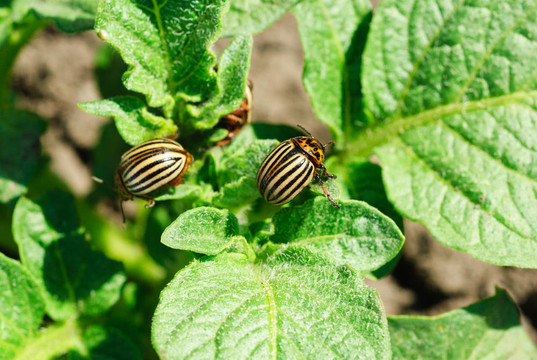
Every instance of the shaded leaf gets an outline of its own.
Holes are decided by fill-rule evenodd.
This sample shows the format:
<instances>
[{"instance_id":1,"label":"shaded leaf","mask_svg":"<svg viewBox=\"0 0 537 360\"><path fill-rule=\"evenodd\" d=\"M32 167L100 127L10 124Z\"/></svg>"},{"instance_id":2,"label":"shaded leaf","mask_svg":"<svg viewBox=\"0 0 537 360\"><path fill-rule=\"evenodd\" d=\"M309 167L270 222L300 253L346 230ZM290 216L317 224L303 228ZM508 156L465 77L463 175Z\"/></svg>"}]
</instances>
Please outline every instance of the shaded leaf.
<instances>
[{"instance_id":1,"label":"shaded leaf","mask_svg":"<svg viewBox=\"0 0 537 360\"><path fill-rule=\"evenodd\" d=\"M340 201L341 208L334 207L326 198L320 196L307 202L302 206L284 208L274 216L273 223L275 228L274 235L269 238L272 242L281 244L290 243L307 247L322 254L339 265L347 264L360 271L369 271L374 270L387 263L398 254L404 244L404 237L392 220L386 217L374 208L362 202L351 200Z\"/></svg>"},{"instance_id":2,"label":"shaded leaf","mask_svg":"<svg viewBox=\"0 0 537 360\"><path fill-rule=\"evenodd\" d=\"M247 261L245 256L237 254L222 254L193 264L179 272L163 291L153 319L152 332L152 341L160 357L164 359L182 359L202 356L229 358L342 358L381 359L390 357L387 328L381 304L376 291L366 287L358 274L345 267L337 267L305 249L291 249L271 258L267 264L254 264Z\"/></svg>"},{"instance_id":3,"label":"shaded leaf","mask_svg":"<svg viewBox=\"0 0 537 360\"><path fill-rule=\"evenodd\" d=\"M38 116L31 113L17 110L2 110L0 113L0 132L1 136L0 147L0 202L6 203L11 201L26 193L27 189L26 185L30 178L36 165L38 157L40 153L40 143L39 138L45 129L45 124Z\"/></svg>"},{"instance_id":4,"label":"shaded leaf","mask_svg":"<svg viewBox=\"0 0 537 360\"><path fill-rule=\"evenodd\" d=\"M101 253L91 250L79 225L72 197L59 191L50 193L40 200L34 201L24 198L19 199L15 208L13 218L13 231L23 263L39 286L45 300L47 313L55 320L65 319L79 313L91 315L101 313L107 310L118 300L121 288L125 280L120 263L109 260Z\"/></svg>"},{"instance_id":5,"label":"shaded leaf","mask_svg":"<svg viewBox=\"0 0 537 360\"><path fill-rule=\"evenodd\" d=\"M76 351L69 352L68 359L104 359L131 360L142 359L140 352L133 342L120 331L116 329L93 325L85 330L82 336L82 340L85 346L86 355Z\"/></svg>"},{"instance_id":6,"label":"shaded leaf","mask_svg":"<svg viewBox=\"0 0 537 360\"><path fill-rule=\"evenodd\" d=\"M94 25L94 21L97 10L97 6L98 2L93 0L16 0L12 0L12 10L21 18L30 11L39 19L51 21L55 23L61 31L72 33L84 31L92 29Z\"/></svg>"},{"instance_id":7,"label":"shaded leaf","mask_svg":"<svg viewBox=\"0 0 537 360\"><path fill-rule=\"evenodd\" d=\"M237 240L239 232L239 225L236 217L226 209L222 210L210 207L199 207L184 212L165 229L162 235L161 242L170 247L176 249L187 250L210 255L216 255L232 245Z\"/></svg>"},{"instance_id":8,"label":"shaded leaf","mask_svg":"<svg viewBox=\"0 0 537 360\"><path fill-rule=\"evenodd\" d=\"M36 283L26 269L17 261L11 259L0 253L0 305L0 344L0 359L14 359L24 346L28 339L36 335L44 315L44 302Z\"/></svg>"},{"instance_id":9,"label":"shaded leaf","mask_svg":"<svg viewBox=\"0 0 537 360\"><path fill-rule=\"evenodd\" d=\"M497 290L496 295L464 308L452 311L443 315L434 317L414 316L390 316L388 320L390 331L393 355L393 359L407 359L415 357L417 353L423 359L528 359L537 357L537 350L520 324L520 315L514 303L504 290Z\"/></svg>"},{"instance_id":10,"label":"shaded leaf","mask_svg":"<svg viewBox=\"0 0 537 360\"><path fill-rule=\"evenodd\" d=\"M351 159L345 166L346 175L345 182L353 199L364 201L379 210L384 214L392 219L403 232L403 220L400 214L396 212L393 206L388 199L382 182L381 167L368 161L363 161L355 159Z\"/></svg>"},{"instance_id":11,"label":"shaded leaf","mask_svg":"<svg viewBox=\"0 0 537 360\"><path fill-rule=\"evenodd\" d=\"M339 148L343 145L342 137L344 133L349 137L351 130L364 125L364 118L361 112L361 91L359 77L361 69L361 56L363 49L371 15L371 3L367 0L341 0L336 2L328 0L306 0L300 2L293 8L293 12L298 22L299 31L304 51L304 67L303 80L304 86L311 100L312 106L317 118L328 126Z\"/></svg>"},{"instance_id":12,"label":"shaded leaf","mask_svg":"<svg viewBox=\"0 0 537 360\"><path fill-rule=\"evenodd\" d=\"M78 107L91 114L106 117L113 117L119 133L126 142L133 146L154 138L162 137L166 137L173 134L177 131L177 127L172 121L156 115L152 114L141 100L132 96L123 96L114 98L87 102L80 103Z\"/></svg>"},{"instance_id":13,"label":"shaded leaf","mask_svg":"<svg viewBox=\"0 0 537 360\"><path fill-rule=\"evenodd\" d=\"M46 25L46 21L38 21L32 16L27 14L29 9L24 9L24 14L16 14L10 6L12 2L8 0L0 3L0 70L0 100L0 108L9 109L13 107L14 99L9 84L9 78L11 74L11 69L19 52L27 43L39 29Z\"/></svg>"},{"instance_id":14,"label":"shaded leaf","mask_svg":"<svg viewBox=\"0 0 537 360\"><path fill-rule=\"evenodd\" d=\"M289 126L290 125L280 124L256 123L252 123L249 128L257 139L275 139L279 141L283 141L292 138L292 137L303 136L303 132L297 128ZM247 128L246 128L241 131L245 132Z\"/></svg>"}]
</instances>

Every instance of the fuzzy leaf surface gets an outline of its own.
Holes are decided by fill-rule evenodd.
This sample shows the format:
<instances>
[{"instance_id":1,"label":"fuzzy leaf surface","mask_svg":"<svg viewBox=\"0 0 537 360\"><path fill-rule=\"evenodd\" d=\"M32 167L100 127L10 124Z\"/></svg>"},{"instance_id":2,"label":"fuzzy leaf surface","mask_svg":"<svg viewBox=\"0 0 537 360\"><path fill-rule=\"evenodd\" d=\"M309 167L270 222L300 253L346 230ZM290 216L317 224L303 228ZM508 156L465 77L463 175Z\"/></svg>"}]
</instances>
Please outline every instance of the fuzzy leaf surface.
<instances>
[{"instance_id":1,"label":"fuzzy leaf surface","mask_svg":"<svg viewBox=\"0 0 537 360\"><path fill-rule=\"evenodd\" d=\"M119 133L126 142L133 146L154 138L169 136L177 131L177 127L172 121L150 113L144 103L140 99L130 96L124 96L107 99L80 103L78 107L91 114L106 117L113 117L115 121L116 127Z\"/></svg>"},{"instance_id":2,"label":"fuzzy leaf surface","mask_svg":"<svg viewBox=\"0 0 537 360\"><path fill-rule=\"evenodd\" d=\"M304 67L303 80L304 86L311 100L312 106L317 118L326 124L329 128L337 145L342 145L341 141L343 134L348 132L353 128L363 125L364 118L361 113L361 95L360 80L361 56L364 46L371 14L371 4L369 0L342 0L338 1L322 0L305 0L300 2L293 8L293 12L298 22L299 31L304 53Z\"/></svg>"},{"instance_id":3,"label":"fuzzy leaf surface","mask_svg":"<svg viewBox=\"0 0 537 360\"><path fill-rule=\"evenodd\" d=\"M313 358L334 359L338 358L383 359L390 358L389 339L386 322L377 292L365 286L360 276L349 268L336 266L306 249L290 249L269 259L266 264L254 264L247 261L245 256L238 254L221 254L215 257L208 257L181 270L163 291L153 319L152 332L153 345L162 359L187 359L202 356L217 358Z\"/></svg>"},{"instance_id":4,"label":"fuzzy leaf surface","mask_svg":"<svg viewBox=\"0 0 537 360\"><path fill-rule=\"evenodd\" d=\"M223 25L223 36L230 36L242 33L256 33L260 32L269 26L288 11L294 5L302 0L233 0L230 5L230 11L224 16Z\"/></svg>"},{"instance_id":5,"label":"fuzzy leaf surface","mask_svg":"<svg viewBox=\"0 0 537 360\"><path fill-rule=\"evenodd\" d=\"M217 174L218 183L220 187L220 192L215 199L215 203L221 206L235 208L243 206L251 202L260 197L256 183L256 176L258 168L264 159L275 146L279 143L274 140L259 140L251 139L251 143L246 138L248 134L241 135L236 138L237 142L233 142L226 150L226 151L218 163Z\"/></svg>"},{"instance_id":6,"label":"fuzzy leaf surface","mask_svg":"<svg viewBox=\"0 0 537 360\"><path fill-rule=\"evenodd\" d=\"M165 229L162 235L161 242L170 247L176 249L187 250L209 255L216 255L232 244L236 239L239 232L239 225L236 217L226 209L222 210L210 207L200 207L186 211L183 213Z\"/></svg>"},{"instance_id":7,"label":"fuzzy leaf surface","mask_svg":"<svg viewBox=\"0 0 537 360\"><path fill-rule=\"evenodd\" d=\"M209 129L214 127L222 116L229 114L238 108L244 99L250 65L250 59L253 41L252 37L248 35L244 35L235 37L224 51L219 59L217 79L219 90L218 95L213 97L210 101L199 108L193 105L189 105L189 109L190 115L195 117L194 123L194 127L198 129Z\"/></svg>"},{"instance_id":8,"label":"fuzzy leaf surface","mask_svg":"<svg viewBox=\"0 0 537 360\"><path fill-rule=\"evenodd\" d=\"M412 358L419 354L421 358L434 360L439 359L528 359L537 358L537 350L520 323L520 315L516 306L506 292L498 289L496 295L464 308L452 311L443 315L434 317L416 316L390 316L388 320L391 338L393 358L402 360Z\"/></svg>"},{"instance_id":9,"label":"fuzzy leaf surface","mask_svg":"<svg viewBox=\"0 0 537 360\"><path fill-rule=\"evenodd\" d=\"M376 124L356 138L349 149L361 156L369 155L376 146L386 144L376 151L383 165L383 176L389 199L405 217L424 223L437 239L446 245L466 252L479 259L496 264L537 268L537 228L533 220L537 214L537 63L533 54L537 51L537 0L521 0L506 2L486 1L474 2L441 0L401 1L388 0L381 3L375 15L365 51L362 75L365 106Z\"/></svg>"},{"instance_id":10,"label":"fuzzy leaf surface","mask_svg":"<svg viewBox=\"0 0 537 360\"><path fill-rule=\"evenodd\" d=\"M215 55L208 49L209 45L217 39L220 32L221 17L227 6L227 0L191 0L169 1L117 0L106 0L99 3L96 27L104 39L116 48L130 68L124 75L124 83L128 89L145 95L150 107L163 107L168 116L179 98L192 101L203 101L216 87L216 75L212 68L215 63Z\"/></svg>"},{"instance_id":11,"label":"fuzzy leaf surface","mask_svg":"<svg viewBox=\"0 0 537 360\"><path fill-rule=\"evenodd\" d=\"M108 259L101 253L91 250L89 244L85 241L83 230L79 225L72 197L62 192L57 191L48 194L40 200L33 201L23 197L18 201L13 214L13 233L18 246L22 262L39 286L45 301L47 313L55 320L67 319L77 313L92 315L102 313L107 310L118 300L121 288L125 280L120 263Z\"/></svg>"},{"instance_id":12,"label":"fuzzy leaf surface","mask_svg":"<svg viewBox=\"0 0 537 360\"><path fill-rule=\"evenodd\" d=\"M0 305L0 348L0 359L5 360L10 359L14 359L29 338L35 336L37 332L44 315L44 302L35 282L29 273L18 261L11 259L0 253Z\"/></svg>"},{"instance_id":13,"label":"fuzzy leaf surface","mask_svg":"<svg viewBox=\"0 0 537 360\"><path fill-rule=\"evenodd\" d=\"M36 115L26 112L14 110L2 110L0 113L0 182L0 202L6 203L11 201L26 193L27 189L26 185L30 178L36 165L38 157L40 153L40 143L39 138L46 128L45 123Z\"/></svg>"},{"instance_id":14,"label":"fuzzy leaf surface","mask_svg":"<svg viewBox=\"0 0 537 360\"><path fill-rule=\"evenodd\" d=\"M385 216L376 209L362 202L351 200L340 201L341 208L336 208L323 196L318 196L301 206L284 208L273 217L274 235L269 238L274 243L289 243L306 247L323 255L339 265L347 264L360 271L369 271L374 270L387 263L398 254L404 244L404 237L393 221Z\"/></svg>"}]
</instances>

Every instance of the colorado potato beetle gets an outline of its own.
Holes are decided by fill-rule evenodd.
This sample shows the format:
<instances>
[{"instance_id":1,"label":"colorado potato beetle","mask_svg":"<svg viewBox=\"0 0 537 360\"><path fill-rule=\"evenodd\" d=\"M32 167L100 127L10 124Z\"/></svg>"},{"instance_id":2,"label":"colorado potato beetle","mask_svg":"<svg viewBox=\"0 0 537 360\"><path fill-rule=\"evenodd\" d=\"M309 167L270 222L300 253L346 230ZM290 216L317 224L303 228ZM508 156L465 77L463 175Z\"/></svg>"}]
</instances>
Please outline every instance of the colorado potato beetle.
<instances>
[{"instance_id":1,"label":"colorado potato beetle","mask_svg":"<svg viewBox=\"0 0 537 360\"><path fill-rule=\"evenodd\" d=\"M244 99L239 108L231 113L220 118L216 128L222 128L227 130L228 132L227 136L223 139L217 142L216 145L220 146L229 144L241 129L250 122L253 102L253 84L249 79L248 81Z\"/></svg>"},{"instance_id":2,"label":"colorado potato beetle","mask_svg":"<svg viewBox=\"0 0 537 360\"><path fill-rule=\"evenodd\" d=\"M329 174L323 164L324 158L325 146L312 136L309 132L299 125L305 131L308 136L303 136L292 138L282 142L268 154L260 166L257 173L257 186L260 193L265 200L270 203L276 205L282 205L290 201L294 198L315 178L321 185L325 196L334 206L339 208L341 205L332 199L323 182L321 177L332 178L336 178L334 174Z\"/></svg>"},{"instance_id":3,"label":"colorado potato beetle","mask_svg":"<svg viewBox=\"0 0 537 360\"><path fill-rule=\"evenodd\" d=\"M192 156L177 142L168 138L157 138L142 143L134 147L122 155L121 160L115 175L115 181L121 202L131 200L135 197L143 199L147 201L146 207L152 207L155 201L145 195L164 186L176 186L180 184L185 173L192 162Z\"/></svg>"}]
</instances>

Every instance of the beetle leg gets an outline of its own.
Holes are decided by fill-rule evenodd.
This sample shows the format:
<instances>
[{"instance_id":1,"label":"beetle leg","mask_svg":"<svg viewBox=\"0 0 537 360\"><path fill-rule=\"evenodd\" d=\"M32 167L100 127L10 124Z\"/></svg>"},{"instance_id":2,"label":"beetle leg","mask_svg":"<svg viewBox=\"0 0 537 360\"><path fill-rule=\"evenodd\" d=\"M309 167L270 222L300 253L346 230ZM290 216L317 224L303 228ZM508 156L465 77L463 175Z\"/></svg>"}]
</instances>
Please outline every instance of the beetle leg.
<instances>
[{"instance_id":1,"label":"beetle leg","mask_svg":"<svg viewBox=\"0 0 537 360\"><path fill-rule=\"evenodd\" d=\"M315 175L316 180L318 180L323 190L323 192L325 196L332 204L334 206L338 208L342 207L341 206L339 203L332 199L331 195L326 188L321 178L317 172L316 171L314 177ZM326 169L323 170L326 172Z\"/></svg>"},{"instance_id":2,"label":"beetle leg","mask_svg":"<svg viewBox=\"0 0 537 360\"><path fill-rule=\"evenodd\" d=\"M240 110L236 110L230 114L229 114L225 117L228 122L229 123L225 125L234 126L239 126L242 124L243 120L241 116L242 115L242 111L239 109Z\"/></svg>"},{"instance_id":3,"label":"beetle leg","mask_svg":"<svg viewBox=\"0 0 537 360\"><path fill-rule=\"evenodd\" d=\"M151 198L139 196L136 196L139 198L148 202L148 203L143 206L146 208L150 208L154 206L155 204L155 200Z\"/></svg>"},{"instance_id":4,"label":"beetle leg","mask_svg":"<svg viewBox=\"0 0 537 360\"><path fill-rule=\"evenodd\" d=\"M337 176L333 174L329 174L327 171L326 167L322 164L320 164L319 167L323 172L323 177L335 179L337 178Z\"/></svg>"}]
</instances>

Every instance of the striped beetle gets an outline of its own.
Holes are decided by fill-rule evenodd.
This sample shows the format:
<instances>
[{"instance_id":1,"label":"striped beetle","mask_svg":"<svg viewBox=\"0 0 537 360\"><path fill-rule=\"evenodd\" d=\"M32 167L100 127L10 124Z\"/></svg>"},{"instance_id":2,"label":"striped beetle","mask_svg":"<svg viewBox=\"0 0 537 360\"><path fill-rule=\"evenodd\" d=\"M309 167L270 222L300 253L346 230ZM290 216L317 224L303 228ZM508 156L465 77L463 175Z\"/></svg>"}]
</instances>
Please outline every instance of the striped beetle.
<instances>
[{"instance_id":1,"label":"striped beetle","mask_svg":"<svg viewBox=\"0 0 537 360\"><path fill-rule=\"evenodd\" d=\"M267 155L258 170L257 175L257 186L260 193L265 200L270 203L276 205L282 205L290 201L294 198L315 178L321 185L325 196L334 206L339 208L341 205L332 199L323 182L321 177L336 178L336 176L328 173L324 165L323 166L325 146L333 143L331 142L324 145L317 140L305 129L301 125L297 125L309 135L292 138L282 142ZM321 169L321 175L318 173Z\"/></svg>"},{"instance_id":2,"label":"striped beetle","mask_svg":"<svg viewBox=\"0 0 537 360\"><path fill-rule=\"evenodd\" d=\"M223 139L215 143L215 145L220 146L229 144L241 129L250 122L253 102L253 84L248 78L246 91L244 99L239 108L231 113L220 118L216 128L222 128L227 130L228 132L227 136Z\"/></svg>"},{"instance_id":3,"label":"striped beetle","mask_svg":"<svg viewBox=\"0 0 537 360\"><path fill-rule=\"evenodd\" d=\"M121 202L131 200L135 197L143 199L147 201L146 208L154 206L154 200L144 195L164 186L176 186L181 184L183 176L192 162L192 156L177 142L168 138L157 138L142 143L134 147L122 155L121 160L115 175L115 181Z\"/></svg>"}]
</instances>

